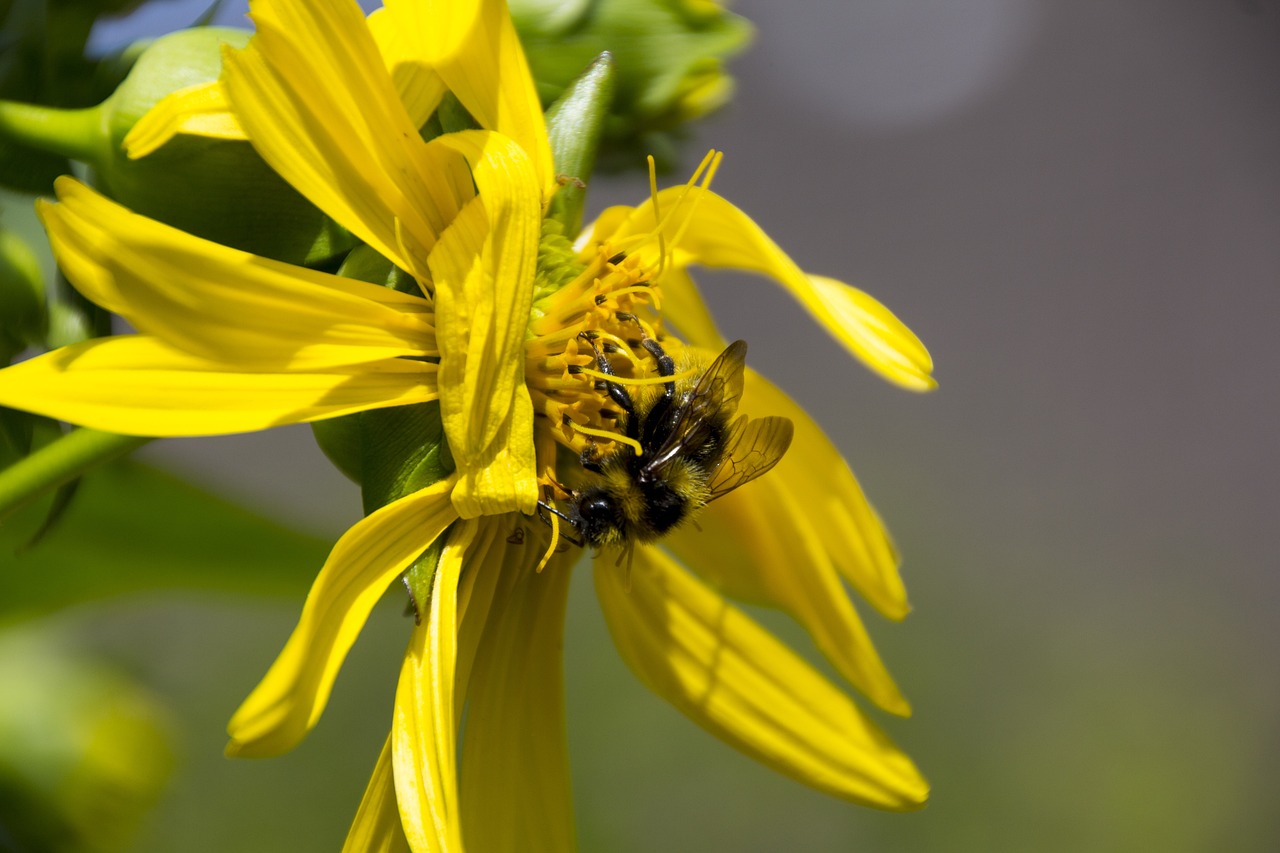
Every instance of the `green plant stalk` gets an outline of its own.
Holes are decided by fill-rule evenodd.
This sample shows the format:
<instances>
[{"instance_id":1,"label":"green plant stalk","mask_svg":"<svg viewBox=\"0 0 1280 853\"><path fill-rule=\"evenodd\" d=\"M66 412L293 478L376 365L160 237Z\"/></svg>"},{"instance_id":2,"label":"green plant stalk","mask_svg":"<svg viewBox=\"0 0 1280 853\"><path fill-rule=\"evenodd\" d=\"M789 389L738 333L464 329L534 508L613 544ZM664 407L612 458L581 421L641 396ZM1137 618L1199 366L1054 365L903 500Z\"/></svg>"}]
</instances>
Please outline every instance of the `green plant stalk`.
<instances>
[{"instance_id":1,"label":"green plant stalk","mask_svg":"<svg viewBox=\"0 0 1280 853\"><path fill-rule=\"evenodd\" d=\"M0 472L0 520L44 494L63 485L97 466L118 458L153 440L149 437L129 436L89 429L76 429L25 457Z\"/></svg>"},{"instance_id":2,"label":"green plant stalk","mask_svg":"<svg viewBox=\"0 0 1280 853\"><path fill-rule=\"evenodd\" d=\"M70 110L8 101L0 101L0 134L11 141L47 152L95 165L102 159L106 142L101 106Z\"/></svg>"}]
</instances>

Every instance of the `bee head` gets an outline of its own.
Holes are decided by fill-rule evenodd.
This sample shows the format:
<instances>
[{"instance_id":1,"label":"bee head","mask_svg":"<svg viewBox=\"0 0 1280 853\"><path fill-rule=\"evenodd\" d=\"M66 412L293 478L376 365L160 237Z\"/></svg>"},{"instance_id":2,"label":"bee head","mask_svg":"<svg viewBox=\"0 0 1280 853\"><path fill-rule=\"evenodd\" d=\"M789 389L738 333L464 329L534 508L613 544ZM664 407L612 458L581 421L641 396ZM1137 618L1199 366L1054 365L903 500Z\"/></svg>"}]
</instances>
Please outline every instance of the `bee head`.
<instances>
[{"instance_id":1,"label":"bee head","mask_svg":"<svg viewBox=\"0 0 1280 853\"><path fill-rule=\"evenodd\" d=\"M622 538L625 516L621 506L615 498L605 490L598 488L583 490L574 503L571 515L574 524L585 541L595 546L609 544Z\"/></svg>"}]
</instances>

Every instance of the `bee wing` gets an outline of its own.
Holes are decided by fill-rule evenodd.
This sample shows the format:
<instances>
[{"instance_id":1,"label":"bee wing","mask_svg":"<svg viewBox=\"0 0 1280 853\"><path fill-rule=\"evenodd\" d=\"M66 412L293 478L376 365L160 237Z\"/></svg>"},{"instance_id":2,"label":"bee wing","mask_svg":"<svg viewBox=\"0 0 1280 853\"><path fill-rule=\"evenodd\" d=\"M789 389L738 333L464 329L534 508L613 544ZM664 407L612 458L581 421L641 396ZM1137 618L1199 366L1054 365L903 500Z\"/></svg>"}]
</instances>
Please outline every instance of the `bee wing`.
<instances>
[{"instance_id":1,"label":"bee wing","mask_svg":"<svg viewBox=\"0 0 1280 853\"><path fill-rule=\"evenodd\" d=\"M675 458L683 446L701 443L704 431L710 429L720 414L727 419L735 412L743 392L745 360L747 349L746 341L738 340L729 345L706 370L691 394L669 436L645 467L651 471L659 470Z\"/></svg>"},{"instance_id":2,"label":"bee wing","mask_svg":"<svg viewBox=\"0 0 1280 853\"><path fill-rule=\"evenodd\" d=\"M711 472L708 482L710 493L709 501L720 497L771 470L784 455L792 440L793 426L789 418L773 416L757 419L749 419L744 414L731 425L726 441L725 452L718 466Z\"/></svg>"}]
</instances>

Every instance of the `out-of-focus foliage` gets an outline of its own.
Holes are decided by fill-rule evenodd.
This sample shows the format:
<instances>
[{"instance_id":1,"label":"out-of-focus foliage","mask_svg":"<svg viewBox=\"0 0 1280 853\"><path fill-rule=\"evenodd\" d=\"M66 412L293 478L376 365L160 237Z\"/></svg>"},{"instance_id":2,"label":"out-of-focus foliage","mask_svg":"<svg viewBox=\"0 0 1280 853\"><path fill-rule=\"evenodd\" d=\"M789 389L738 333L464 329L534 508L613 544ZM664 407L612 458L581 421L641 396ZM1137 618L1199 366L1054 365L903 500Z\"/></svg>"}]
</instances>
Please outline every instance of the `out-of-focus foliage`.
<instances>
[{"instance_id":1,"label":"out-of-focus foliage","mask_svg":"<svg viewBox=\"0 0 1280 853\"><path fill-rule=\"evenodd\" d=\"M646 154L653 154L662 168L674 165L674 144L685 124L723 105L732 95L734 84L724 68L724 61L746 48L753 31L748 21L707 0L511 0L510 6L545 106L553 102L603 50L611 52L616 60L616 92L606 127L600 163L607 168L640 167Z\"/></svg>"},{"instance_id":2,"label":"out-of-focus foliage","mask_svg":"<svg viewBox=\"0 0 1280 853\"><path fill-rule=\"evenodd\" d=\"M126 849L169 776L174 762L169 728L165 713L155 700L120 673L76 656L53 629L24 627L0 630L0 761L0 849L39 853L106 853Z\"/></svg>"},{"instance_id":3,"label":"out-of-focus foliage","mask_svg":"<svg viewBox=\"0 0 1280 853\"><path fill-rule=\"evenodd\" d=\"M43 341L47 322L44 303L44 290L41 270L35 252L21 237L4 229L0 223L0 366L8 364L15 355L27 347Z\"/></svg>"},{"instance_id":4,"label":"out-of-focus foliage","mask_svg":"<svg viewBox=\"0 0 1280 853\"><path fill-rule=\"evenodd\" d=\"M85 56L85 47L92 27L100 16L124 14L139 5L142 0L0 0L0 98L64 108L89 107L101 101L116 87L128 66L117 58L99 62ZM66 158L0 140L0 184L16 189L36 193L46 191L54 178L71 170Z\"/></svg>"},{"instance_id":5,"label":"out-of-focus foliage","mask_svg":"<svg viewBox=\"0 0 1280 853\"><path fill-rule=\"evenodd\" d=\"M301 596L326 556L330 543L289 530L155 469L125 460L99 468L84 479L75 500L54 534L29 549L25 543L42 522L47 507L36 503L0 524L0 597L6 619L52 610L71 604L145 590L197 589L252 594Z\"/></svg>"}]
</instances>

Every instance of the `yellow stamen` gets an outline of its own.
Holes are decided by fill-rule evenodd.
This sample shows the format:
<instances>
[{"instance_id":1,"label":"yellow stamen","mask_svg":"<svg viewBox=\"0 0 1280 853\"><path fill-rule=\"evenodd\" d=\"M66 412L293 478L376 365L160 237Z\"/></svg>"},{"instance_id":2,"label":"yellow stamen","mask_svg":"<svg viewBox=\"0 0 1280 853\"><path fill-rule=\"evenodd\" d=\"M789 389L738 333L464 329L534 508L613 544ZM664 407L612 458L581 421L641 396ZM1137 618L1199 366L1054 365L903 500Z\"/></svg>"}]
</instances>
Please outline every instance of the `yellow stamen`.
<instances>
[{"instance_id":1,"label":"yellow stamen","mask_svg":"<svg viewBox=\"0 0 1280 853\"><path fill-rule=\"evenodd\" d=\"M643 448L637 440L613 432L591 428L575 423L570 423L571 428L580 433L627 445L633 448L637 456L643 456Z\"/></svg>"}]
</instances>

